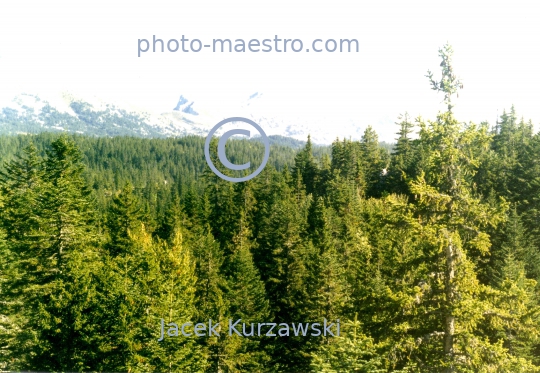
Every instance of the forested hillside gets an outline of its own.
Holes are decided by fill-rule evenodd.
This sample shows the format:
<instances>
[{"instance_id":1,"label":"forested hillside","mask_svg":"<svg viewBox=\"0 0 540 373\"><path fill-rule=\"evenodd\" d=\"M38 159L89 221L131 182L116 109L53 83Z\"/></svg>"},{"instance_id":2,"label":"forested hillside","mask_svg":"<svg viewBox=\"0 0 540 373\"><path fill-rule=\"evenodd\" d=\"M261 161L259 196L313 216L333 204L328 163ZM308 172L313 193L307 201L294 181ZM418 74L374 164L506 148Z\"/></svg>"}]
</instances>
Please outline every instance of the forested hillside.
<instances>
[{"instance_id":1,"label":"forested hillside","mask_svg":"<svg viewBox=\"0 0 540 373\"><path fill-rule=\"evenodd\" d=\"M179 138L157 139L146 139L131 137L92 137L80 135L69 136L81 153L83 162L86 168L84 176L101 208L110 202L110 196L129 182L133 187L135 193L151 205L153 211L163 211L174 195L182 195L191 188L198 193L204 188L204 182L200 178L207 167L203 151L205 138L197 136L188 136ZM44 132L33 136L0 136L0 159L11 159L32 143L40 156L45 155L50 143L58 138L58 134ZM271 150L269 164L281 171L285 166L292 167L297 150L306 143L278 136L269 136ZM253 140L230 140L227 147L232 162L241 163L251 160L254 165L260 164L264 150L262 143L257 138ZM325 154L330 154L331 149L327 146L314 146L314 155L319 157Z\"/></svg>"},{"instance_id":2,"label":"forested hillside","mask_svg":"<svg viewBox=\"0 0 540 373\"><path fill-rule=\"evenodd\" d=\"M487 124L465 124L451 112L461 83L452 70L450 46L441 49L442 81L437 81L428 73L432 89L443 94L447 109L432 120L403 116L398 120L396 144L392 152L380 146L376 132L368 126L361 141L336 139L330 148L313 146L309 139L302 149L273 145L269 163L260 175L245 183L230 183L214 175L204 162L204 139L195 136L178 139L96 138L51 134L0 138L0 155L5 162L0 178L0 368L11 370L62 371L277 372L532 372L540 371L540 223L540 134L534 134L532 123L519 119L513 107L492 128ZM227 319L241 319L246 323L317 323L341 321L340 336L241 336L227 333ZM166 337L160 342L160 320L169 323L220 321L222 329L219 337ZM260 157L262 144L249 141L229 141L227 151L232 162Z\"/></svg>"}]
</instances>

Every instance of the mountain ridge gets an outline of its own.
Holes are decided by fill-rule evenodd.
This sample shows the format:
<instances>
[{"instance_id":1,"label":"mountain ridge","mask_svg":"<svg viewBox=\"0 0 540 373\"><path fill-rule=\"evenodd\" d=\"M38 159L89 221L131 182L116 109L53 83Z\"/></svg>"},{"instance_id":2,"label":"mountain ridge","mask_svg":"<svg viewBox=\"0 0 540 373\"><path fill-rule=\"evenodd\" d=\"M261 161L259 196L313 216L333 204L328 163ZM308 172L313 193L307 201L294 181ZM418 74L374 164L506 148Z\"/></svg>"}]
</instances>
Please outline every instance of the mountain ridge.
<instances>
[{"instance_id":1,"label":"mountain ridge","mask_svg":"<svg viewBox=\"0 0 540 373\"><path fill-rule=\"evenodd\" d=\"M0 109L0 135L38 134L44 132L63 132L102 137L127 136L146 138L156 138L183 137L189 135L207 136L206 132L201 129L193 133L194 126L190 129L177 127L168 131L168 127L161 127L150 125L151 115L143 112L129 112L112 104L106 104L104 108L97 108L88 102L75 99L70 102L69 106L59 110L37 96L29 94L21 94L14 99L15 107L5 106ZM303 147L307 141L280 135L269 135L270 144L284 145L296 149ZM187 117L182 115L180 108L189 102L182 96L176 109L168 113L164 113L165 118L172 117L177 121L183 121L188 125L195 124ZM190 102L186 107L191 107L194 102ZM258 136L251 140L258 141ZM31 107L29 100L33 101Z\"/></svg>"},{"instance_id":2,"label":"mountain ridge","mask_svg":"<svg viewBox=\"0 0 540 373\"><path fill-rule=\"evenodd\" d=\"M237 107L226 108L221 114L210 110L184 94L167 110L160 112L103 101L95 97L92 99L68 92L62 92L54 96L43 98L36 94L24 93L17 95L10 101L0 105L0 133L13 135L49 131L69 132L94 136L131 136L149 138L172 137L191 135L206 136L214 125L223 119L233 116L243 117L253 120L261 126L268 136L279 136L305 142L309 134L314 144L328 145L337 138L361 139L361 133L359 128L351 124L351 131L342 136L332 131L345 130L339 126L309 125L305 120L272 116L272 98L265 101L263 92L256 92L248 96L246 100ZM217 131L218 137L223 131Z\"/></svg>"}]
</instances>

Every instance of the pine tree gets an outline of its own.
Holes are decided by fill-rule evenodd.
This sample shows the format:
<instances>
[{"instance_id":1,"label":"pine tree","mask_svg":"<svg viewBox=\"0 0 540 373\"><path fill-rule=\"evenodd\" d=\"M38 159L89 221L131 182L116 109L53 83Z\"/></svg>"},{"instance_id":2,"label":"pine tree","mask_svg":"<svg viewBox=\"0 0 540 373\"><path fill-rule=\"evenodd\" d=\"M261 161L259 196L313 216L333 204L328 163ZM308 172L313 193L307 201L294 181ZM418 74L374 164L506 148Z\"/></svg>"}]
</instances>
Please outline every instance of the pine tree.
<instances>
[{"instance_id":1,"label":"pine tree","mask_svg":"<svg viewBox=\"0 0 540 373\"><path fill-rule=\"evenodd\" d=\"M0 190L5 197L2 212L2 225L5 230L9 247L17 256L17 261L22 270L37 271L37 260L36 256L40 251L40 247L48 237L39 231L43 228L43 220L42 201L40 197L44 192L44 175L42 159L38 155L37 149L32 143L23 150L23 155L17 155L16 159L5 165L5 171L0 173Z\"/></svg>"},{"instance_id":2,"label":"pine tree","mask_svg":"<svg viewBox=\"0 0 540 373\"><path fill-rule=\"evenodd\" d=\"M8 289L10 280L16 275L13 263L15 257L8 247L3 229L0 227L0 299L3 299L0 303L0 362L0 369L7 370L9 360L13 365L15 357L11 353L10 345L15 335L20 330L17 330L16 317L13 313L13 302L10 298ZM0 193L0 209L4 208L3 198Z\"/></svg>"},{"instance_id":3,"label":"pine tree","mask_svg":"<svg viewBox=\"0 0 540 373\"><path fill-rule=\"evenodd\" d=\"M522 120L518 122L516 111L513 105L509 113L503 112L500 119L497 123L497 130L493 137L492 146L492 152L487 152L484 160L484 164L476 180L479 187L480 191L486 194L493 190L499 195L515 203L521 203L528 200L524 195L529 188L528 182L529 178L525 174L529 172L526 159L531 156L532 128ZM520 206L520 212L524 211Z\"/></svg>"},{"instance_id":4,"label":"pine tree","mask_svg":"<svg viewBox=\"0 0 540 373\"><path fill-rule=\"evenodd\" d=\"M195 262L188 244L183 240L183 228L179 226L175 228L169 241L155 240L140 221L127 230L127 238L123 241L125 245L116 255L109 254L104 257L104 265L97 275L100 286L96 295L93 313L100 333L106 337L97 342L100 354L94 369L110 371L163 371L172 372L188 370L195 372L203 372L206 364L203 352L192 339L184 337L175 327L187 322L196 321L195 296ZM160 340L161 319L164 326L164 337Z\"/></svg>"},{"instance_id":5,"label":"pine tree","mask_svg":"<svg viewBox=\"0 0 540 373\"><path fill-rule=\"evenodd\" d=\"M319 320L325 318L329 320L334 320L340 317L350 299L350 287L346 280L346 271L342 256L344 251L340 237L343 228L341 220L332 208L326 207L321 196L312 205L308 219L314 247L313 257L308 260L310 276L309 285L310 293L317 295L311 298L311 318Z\"/></svg>"},{"instance_id":6,"label":"pine tree","mask_svg":"<svg viewBox=\"0 0 540 373\"><path fill-rule=\"evenodd\" d=\"M414 176L412 168L414 164L414 150L413 141L409 136L413 132L414 124L410 122L409 116L406 112L405 115L398 118L402 120L397 124L401 127L398 133L399 136L396 143L394 151L391 158L388 175L385 182L386 189L395 193L408 195L409 191L407 181L404 175Z\"/></svg>"},{"instance_id":7,"label":"pine tree","mask_svg":"<svg viewBox=\"0 0 540 373\"><path fill-rule=\"evenodd\" d=\"M321 161L321 166L319 172L319 180L318 187L314 195L321 196L326 196L328 193L329 183L331 179L332 175L331 162L330 158L328 154L323 154Z\"/></svg>"},{"instance_id":8,"label":"pine tree","mask_svg":"<svg viewBox=\"0 0 540 373\"><path fill-rule=\"evenodd\" d=\"M311 138L308 134L308 138L305 147L295 156L295 164L292 172L298 182L299 179L305 186L306 192L308 194L313 194L317 189L319 181L319 171L318 166L312 153L312 147Z\"/></svg>"},{"instance_id":9,"label":"pine tree","mask_svg":"<svg viewBox=\"0 0 540 373\"><path fill-rule=\"evenodd\" d=\"M489 301L490 288L483 286L478 282L471 257L476 253L487 253L491 244L483 228L502 222L506 204L490 206L472 193L471 179L478 164L478 156L487 146L489 137L485 128L468 127L461 131L460 125L453 116L451 97L462 85L453 72L451 62L452 49L447 44L440 52L443 77L440 82L434 81L431 73L427 73L434 89L444 92L448 111L438 115L437 120L426 125L421 123L420 141L426 156L426 171L411 186L411 191L418 196L418 217L423 220L424 234L432 240L433 249L440 250L440 262L433 270L442 274L442 334L440 360L423 358L424 363L431 369L439 369L446 372L465 371L482 367L482 371L490 369L502 369L509 364L506 353L497 342L491 343L475 330L482 319L488 315L493 303ZM486 351L491 351L496 358L487 358ZM438 286L433 282L432 287Z\"/></svg>"},{"instance_id":10,"label":"pine tree","mask_svg":"<svg viewBox=\"0 0 540 373\"><path fill-rule=\"evenodd\" d=\"M173 322L178 326L182 323L191 322L196 314L195 305L196 280L195 273L195 261L190 249L184 240L181 227L177 225L174 230L169 244L165 241L154 243L158 268L156 268L156 277L152 284L151 293L150 313L146 327L150 335L155 335L156 326L160 324L160 319L164 319L165 325L174 327ZM167 335L162 342L157 342L157 338L152 338L148 345L151 369L170 372L187 371L193 372L204 371L206 365L206 360L202 351L192 338L185 338L181 335L171 338ZM173 336L176 331L172 330Z\"/></svg>"},{"instance_id":11,"label":"pine tree","mask_svg":"<svg viewBox=\"0 0 540 373\"><path fill-rule=\"evenodd\" d=\"M227 289L226 296L228 300L229 308L228 313L230 318L234 320L240 319L247 324L261 322L270 318L270 308L265 289L258 270L253 262L252 245L249 239L250 233L246 225L241 224L241 230L233 239L232 253L226 260L224 264L223 273L227 280ZM240 338L233 350L229 348L230 360L234 368L230 370L244 371L248 370L253 372L264 371L266 366L270 362L268 354L264 350L260 339Z\"/></svg>"},{"instance_id":12,"label":"pine tree","mask_svg":"<svg viewBox=\"0 0 540 373\"><path fill-rule=\"evenodd\" d=\"M486 313L489 322L485 331L486 335L497 338L507 350L511 357L519 361L525 366L529 366L533 362L538 365L539 361L536 352L540 344L540 339L537 328L540 317L540 308L535 289L537 281L526 278L526 272L524 263L515 257L512 252L507 252L504 263L500 270L499 282L493 291L491 300L495 306Z\"/></svg>"},{"instance_id":13,"label":"pine tree","mask_svg":"<svg viewBox=\"0 0 540 373\"><path fill-rule=\"evenodd\" d=\"M284 171L283 176L274 185L272 192L274 199L267 198L264 209L260 212L263 220L256 236L257 245L254 251L254 258L260 269L262 278L266 285L266 289L275 323L289 323L295 320L304 320L309 319L309 291L307 284L310 276L308 262L314 250L312 245L304 240L307 223L307 214L311 199L306 197L304 192L290 186L291 181L288 172ZM271 348L273 358L279 370L308 370L309 360L305 358L306 353L312 348L306 338L292 336L275 341Z\"/></svg>"},{"instance_id":14,"label":"pine tree","mask_svg":"<svg viewBox=\"0 0 540 373\"><path fill-rule=\"evenodd\" d=\"M382 358L379 353L377 344L374 343L373 338L368 337L361 332L361 324L355 317L354 321L343 322L339 337L334 338L332 342L328 344L322 344L318 350L312 354L313 358L311 366L313 372L322 373L382 373L387 371L383 367Z\"/></svg>"},{"instance_id":15,"label":"pine tree","mask_svg":"<svg viewBox=\"0 0 540 373\"><path fill-rule=\"evenodd\" d=\"M171 239L175 230L178 226L187 224L186 215L181 204L180 203L180 199L176 193L172 199L172 200L162 216L160 217L160 221L159 228L155 231L156 235L162 239L167 240Z\"/></svg>"},{"instance_id":16,"label":"pine tree","mask_svg":"<svg viewBox=\"0 0 540 373\"><path fill-rule=\"evenodd\" d=\"M23 155L17 155L15 159L5 165L5 171L0 173L0 195L6 196L2 201L1 217L0 221L6 233L2 238L5 242L2 253L2 297L3 333L5 337L2 351L5 357L5 362L10 361L9 369L28 366L29 354L35 348L34 343L35 337L32 333L25 332L24 327L29 321L30 315L23 315L24 303L22 299L22 290L36 282L31 279L40 276L39 260L36 256L45 237L40 231L41 224L38 194L42 193L43 181L42 161L38 154L35 146L31 144L23 150Z\"/></svg>"},{"instance_id":17,"label":"pine tree","mask_svg":"<svg viewBox=\"0 0 540 373\"><path fill-rule=\"evenodd\" d=\"M205 353L208 357L209 371L223 372L225 368L230 361L227 351L227 345L229 341L225 340L225 335L223 326L227 325L227 317L228 305L226 295L226 288L227 284L226 279L222 276L221 271L224 259L224 254L218 243L209 231L209 226L205 229L198 229L191 238L190 245L192 246L196 264L196 275L197 279L195 307L197 311L194 319L200 322L207 322L210 318L215 322L219 323L222 327L219 337L213 336L203 339L200 343L205 350Z\"/></svg>"},{"instance_id":18,"label":"pine tree","mask_svg":"<svg viewBox=\"0 0 540 373\"><path fill-rule=\"evenodd\" d=\"M87 361L94 352L92 348L91 321L87 311L91 308L89 296L94 291L90 276L98 262L95 246L99 238L93 224L94 212L88 188L83 176L84 168L81 162L81 155L75 144L63 136L51 143L45 159L41 162L37 156L35 147L31 146L25 150L25 156L10 164L3 175L2 190L13 198L2 220L7 228L8 247L14 254L14 264L17 274L6 287L16 306L12 313L17 314L19 333L12 343L12 353L19 358L12 368L52 370L75 370L88 368Z\"/></svg>"},{"instance_id":19,"label":"pine tree","mask_svg":"<svg viewBox=\"0 0 540 373\"><path fill-rule=\"evenodd\" d=\"M95 219L95 210L93 210L91 192L83 175L84 167L80 151L74 142L63 136L51 143L51 150L47 151L47 157L44 163L44 177L46 185L43 203L46 207L43 211L49 213L44 216L45 223L53 234L50 249L58 261L60 266L67 251L73 248L71 244L91 244L96 241L97 237L93 227Z\"/></svg>"},{"instance_id":20,"label":"pine tree","mask_svg":"<svg viewBox=\"0 0 540 373\"><path fill-rule=\"evenodd\" d=\"M526 277L538 281L540 280L540 255L526 231L522 222L522 218L518 215L516 205L510 211L508 220L502 230L501 234L493 248L491 256L492 267L492 272L490 277L492 285L498 285L504 279L503 272L507 262L507 258L511 257L513 260L523 264Z\"/></svg>"},{"instance_id":21,"label":"pine tree","mask_svg":"<svg viewBox=\"0 0 540 373\"><path fill-rule=\"evenodd\" d=\"M362 195L366 195L367 183L367 179L364 156L359 142L355 142L345 139L341 142L337 138L332 145L331 179L335 179L339 176L343 180L354 185L354 189L358 189ZM333 188L329 188L330 192Z\"/></svg>"},{"instance_id":22,"label":"pine tree","mask_svg":"<svg viewBox=\"0 0 540 373\"><path fill-rule=\"evenodd\" d=\"M145 231L144 225L140 221L138 225L127 231L128 237L124 240L125 246L117 255L105 255L104 260L104 265L98 276L101 286L97 295L98 300L95 312L99 321L101 332L109 337L101 341L102 360L98 368L99 370L120 371L139 371L151 369L151 358L148 346L158 339L159 324L154 320L153 324L147 319L154 315L150 313L152 301L152 283L155 287L159 285L158 269L159 269L155 246L149 233ZM151 323L153 331L148 330Z\"/></svg>"},{"instance_id":23,"label":"pine tree","mask_svg":"<svg viewBox=\"0 0 540 373\"><path fill-rule=\"evenodd\" d=\"M133 187L127 182L122 190L114 197L108 211L106 223L109 232L110 240L107 246L110 253L113 257L131 251L129 247L132 242L129 235L134 229L138 229L143 219L143 212L140 203L133 193Z\"/></svg>"},{"instance_id":24,"label":"pine tree","mask_svg":"<svg viewBox=\"0 0 540 373\"><path fill-rule=\"evenodd\" d=\"M383 171L387 166L387 155L379 146L378 136L371 126L368 126L364 132L361 141L362 167L365 171L366 189L366 196L379 196L382 188L381 179Z\"/></svg>"}]
</instances>

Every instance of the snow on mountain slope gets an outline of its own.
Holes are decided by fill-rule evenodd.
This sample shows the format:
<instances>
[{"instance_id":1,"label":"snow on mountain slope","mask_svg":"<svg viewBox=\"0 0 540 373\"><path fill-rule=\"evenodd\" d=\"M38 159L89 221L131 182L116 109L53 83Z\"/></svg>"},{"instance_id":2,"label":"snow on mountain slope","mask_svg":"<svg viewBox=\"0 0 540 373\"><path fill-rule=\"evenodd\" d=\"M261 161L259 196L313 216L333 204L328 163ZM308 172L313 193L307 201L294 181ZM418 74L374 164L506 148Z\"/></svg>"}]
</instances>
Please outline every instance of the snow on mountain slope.
<instances>
[{"instance_id":1,"label":"snow on mountain slope","mask_svg":"<svg viewBox=\"0 0 540 373\"><path fill-rule=\"evenodd\" d=\"M16 134L21 133L34 133L48 130L73 132L99 136L110 136L125 135L143 137L159 137L180 136L191 134L205 136L216 123L228 117L246 117L258 123L268 135L279 135L305 141L309 134L314 143L329 144L337 137L359 139L364 131L355 122L347 118L340 118L338 113L330 118L319 115L317 110L312 108L301 110L300 106L293 102L289 105L277 104L280 100L260 92L255 92L238 101L226 99L214 101L182 93L176 102L172 99L168 110L159 110L139 107L125 103L106 101L95 96L76 94L72 92L60 92L56 94L48 94L43 97L31 94L20 94L7 101L0 102L0 133ZM250 125L238 125L245 128Z\"/></svg>"}]
</instances>

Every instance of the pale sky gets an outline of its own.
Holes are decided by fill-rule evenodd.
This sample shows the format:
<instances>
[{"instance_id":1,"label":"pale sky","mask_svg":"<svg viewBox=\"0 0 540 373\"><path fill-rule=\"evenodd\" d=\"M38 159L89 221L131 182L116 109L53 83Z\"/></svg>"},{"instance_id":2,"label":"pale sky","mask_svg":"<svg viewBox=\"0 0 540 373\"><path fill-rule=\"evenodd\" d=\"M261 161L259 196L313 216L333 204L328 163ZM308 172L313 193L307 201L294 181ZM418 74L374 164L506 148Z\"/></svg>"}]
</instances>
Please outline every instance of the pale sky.
<instances>
[{"instance_id":1,"label":"pale sky","mask_svg":"<svg viewBox=\"0 0 540 373\"><path fill-rule=\"evenodd\" d=\"M353 119L362 127L372 124L383 140L392 140L398 115L407 111L413 117L434 118L441 105L442 96L431 90L425 74L429 68L440 77L438 50L447 40L455 49L455 71L464 83L455 111L458 119L469 122L495 121L497 115L514 104L519 115L532 120L538 128L540 121L540 61L540 5L532 1L481 2L467 1L312 1L308 2L278 1L266 2L244 1L20 1L2 0L0 4L0 103L14 94L26 92L45 96L48 91L69 90L159 111L172 110L180 94L211 107L227 110L233 101L244 100L253 92L262 92L275 109L275 116L313 118L314 125L337 126ZM137 58L137 42L139 38L151 39L153 35L162 39L196 38L209 45L214 38L245 39L299 38L309 45L313 39L358 39L360 46L358 53L214 53L204 49L198 53L147 53Z\"/></svg>"}]
</instances>

